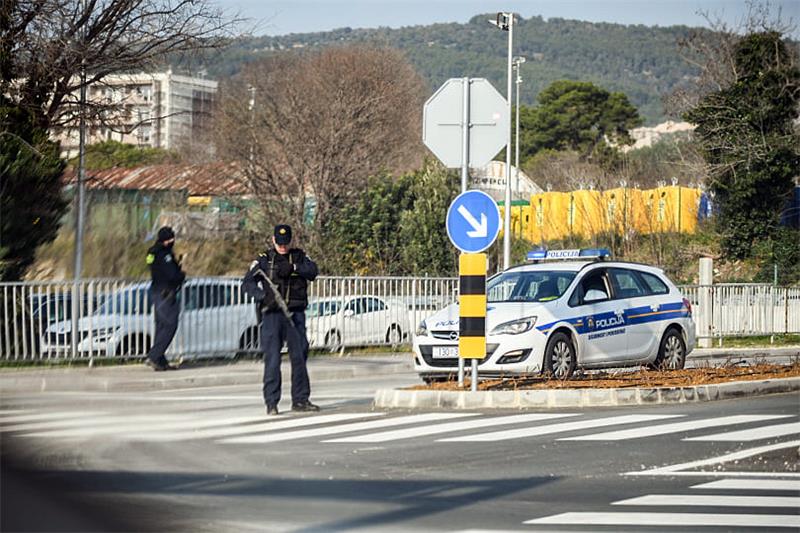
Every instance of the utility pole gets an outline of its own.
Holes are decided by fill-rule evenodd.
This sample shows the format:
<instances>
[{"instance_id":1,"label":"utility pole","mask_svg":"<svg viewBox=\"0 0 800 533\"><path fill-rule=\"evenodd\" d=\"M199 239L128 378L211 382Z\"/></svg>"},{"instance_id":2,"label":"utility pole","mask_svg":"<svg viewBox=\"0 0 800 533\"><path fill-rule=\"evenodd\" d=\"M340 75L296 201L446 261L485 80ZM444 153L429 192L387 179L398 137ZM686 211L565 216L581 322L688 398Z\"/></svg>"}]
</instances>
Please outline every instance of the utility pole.
<instances>
[{"instance_id":1,"label":"utility pole","mask_svg":"<svg viewBox=\"0 0 800 533\"><path fill-rule=\"evenodd\" d=\"M74 276L71 301L72 316L71 321L71 349L73 357L77 356L78 332L78 323L82 299L80 295L80 283L82 275L82 259L85 219L85 160L86 126L85 122L86 112L86 70L85 66L86 48L86 23L81 29L79 51L81 55L80 82L79 125L79 154L76 217L76 226L74 252ZM86 0L81 0L81 8L84 14L87 8Z\"/></svg>"},{"instance_id":2,"label":"utility pole","mask_svg":"<svg viewBox=\"0 0 800 533\"><path fill-rule=\"evenodd\" d=\"M86 104L86 71L85 67L86 45L86 25L84 24L80 34L80 47L81 59L80 82L79 123L79 153L77 197L76 229L74 267L74 277L76 282L82 278L82 256L84 235L85 197L85 155L86 133L85 114ZM81 7L84 13L87 9L86 0L82 0Z\"/></svg>"}]
</instances>

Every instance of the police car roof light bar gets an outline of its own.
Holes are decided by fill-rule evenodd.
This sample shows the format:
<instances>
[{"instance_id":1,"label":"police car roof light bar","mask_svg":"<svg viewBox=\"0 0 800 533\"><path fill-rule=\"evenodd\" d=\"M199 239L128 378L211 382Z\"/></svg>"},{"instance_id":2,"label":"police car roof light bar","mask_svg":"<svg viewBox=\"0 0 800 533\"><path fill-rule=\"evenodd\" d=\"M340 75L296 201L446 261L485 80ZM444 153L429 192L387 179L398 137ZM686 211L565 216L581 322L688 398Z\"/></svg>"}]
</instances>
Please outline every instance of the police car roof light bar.
<instances>
[{"instance_id":1,"label":"police car roof light bar","mask_svg":"<svg viewBox=\"0 0 800 533\"><path fill-rule=\"evenodd\" d=\"M539 249L528 252L527 257L527 261L536 262L550 260L604 260L610 258L611 255L609 249L599 248L594 248L590 249L579 249L551 250Z\"/></svg>"}]
</instances>

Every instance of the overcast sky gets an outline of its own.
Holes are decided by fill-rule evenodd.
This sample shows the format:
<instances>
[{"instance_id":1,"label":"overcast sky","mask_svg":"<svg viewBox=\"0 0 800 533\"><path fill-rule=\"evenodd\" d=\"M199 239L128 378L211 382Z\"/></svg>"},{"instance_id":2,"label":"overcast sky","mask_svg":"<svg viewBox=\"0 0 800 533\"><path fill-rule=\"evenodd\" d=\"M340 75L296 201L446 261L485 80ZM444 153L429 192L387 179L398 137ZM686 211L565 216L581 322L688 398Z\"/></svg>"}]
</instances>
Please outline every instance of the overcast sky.
<instances>
[{"instance_id":1,"label":"overcast sky","mask_svg":"<svg viewBox=\"0 0 800 533\"><path fill-rule=\"evenodd\" d=\"M422 25L438 22L466 22L475 14L512 10L525 18L540 15L546 18L556 17L590 21L667 26L681 24L692 26L703 26L705 21L698 11L704 11L733 25L742 21L748 10L746 0L212 0L225 8L251 19L249 24L255 35L277 35L323 31L342 27L367 28L386 26L394 28L413 25ZM792 19L795 24L800 20L800 0L770 0L773 12L782 9L782 20ZM800 32L795 28L792 35L799 36Z\"/></svg>"}]
</instances>

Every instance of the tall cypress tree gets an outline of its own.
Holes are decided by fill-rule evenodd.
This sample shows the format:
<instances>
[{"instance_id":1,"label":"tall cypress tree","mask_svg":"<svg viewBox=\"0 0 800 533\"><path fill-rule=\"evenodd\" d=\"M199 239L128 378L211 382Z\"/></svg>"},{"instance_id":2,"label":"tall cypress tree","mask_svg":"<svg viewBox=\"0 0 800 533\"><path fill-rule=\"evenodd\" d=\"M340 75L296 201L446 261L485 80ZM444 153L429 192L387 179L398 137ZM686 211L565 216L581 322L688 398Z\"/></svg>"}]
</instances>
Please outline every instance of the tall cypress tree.
<instances>
[{"instance_id":1,"label":"tall cypress tree","mask_svg":"<svg viewBox=\"0 0 800 533\"><path fill-rule=\"evenodd\" d=\"M792 122L797 118L800 99L800 73L796 61L778 32L768 31L749 34L741 39L734 50L735 79L731 85L707 95L684 117L698 126L695 133L710 170L710 190L714 192L719 208L719 227L723 237L723 249L731 258L745 258L752 254L753 243L774 237L778 229L781 210L793 189L793 178L800 173L800 140Z\"/></svg>"}]
</instances>

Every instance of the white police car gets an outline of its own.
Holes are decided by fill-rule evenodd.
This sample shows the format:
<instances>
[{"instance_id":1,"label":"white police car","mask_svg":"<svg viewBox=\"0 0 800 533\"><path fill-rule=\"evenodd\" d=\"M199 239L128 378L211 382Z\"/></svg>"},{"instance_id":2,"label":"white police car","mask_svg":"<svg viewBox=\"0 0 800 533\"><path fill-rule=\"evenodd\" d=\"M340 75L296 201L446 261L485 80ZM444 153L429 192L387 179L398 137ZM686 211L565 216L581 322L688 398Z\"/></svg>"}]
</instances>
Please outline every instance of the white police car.
<instances>
[{"instance_id":1,"label":"white police car","mask_svg":"<svg viewBox=\"0 0 800 533\"><path fill-rule=\"evenodd\" d=\"M660 269L640 264L608 261L608 250L531 251L527 258L534 263L513 267L487 280L486 357L478 362L481 376L519 375L542 372L560 379L568 379L577 367L586 369L641 365L657 368L676 369L683 368L686 357L695 347L695 327L690 303ZM415 369L426 382L449 376L458 369L459 304L453 304L421 322L414 341ZM545 262L551 259L563 260L556 262Z\"/></svg>"}]
</instances>

